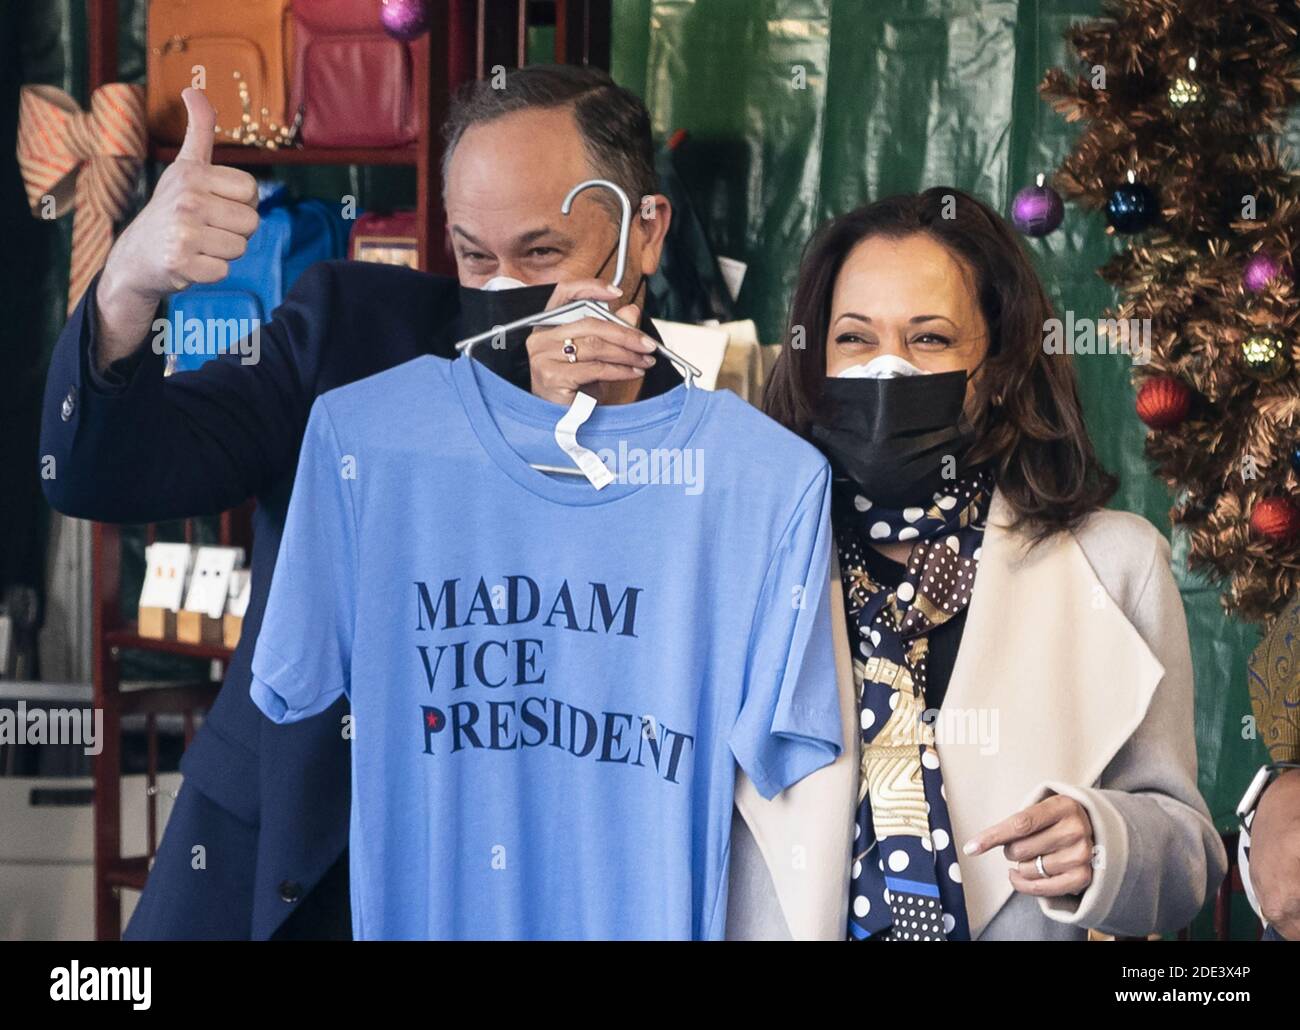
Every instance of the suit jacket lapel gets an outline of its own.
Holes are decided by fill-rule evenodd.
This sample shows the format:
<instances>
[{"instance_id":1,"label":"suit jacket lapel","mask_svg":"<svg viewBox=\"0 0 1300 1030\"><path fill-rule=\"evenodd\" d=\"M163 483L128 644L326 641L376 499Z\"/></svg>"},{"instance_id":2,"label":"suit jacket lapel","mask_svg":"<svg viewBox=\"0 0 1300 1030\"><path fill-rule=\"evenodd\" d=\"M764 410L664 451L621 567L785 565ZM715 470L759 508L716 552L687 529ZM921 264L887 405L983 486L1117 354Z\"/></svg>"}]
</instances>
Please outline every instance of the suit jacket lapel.
<instances>
[{"instance_id":1,"label":"suit jacket lapel","mask_svg":"<svg viewBox=\"0 0 1300 1030\"><path fill-rule=\"evenodd\" d=\"M1090 787L1142 720L1164 668L1101 584L1072 533L1058 533L1030 552L1023 537L1006 529L1011 512L1000 492L994 495L958 656L936 729L941 767L973 937L979 935L1012 893L1001 848L975 858L961 855L961 847L973 836L1036 800L1041 782L1053 779Z\"/></svg>"}]
</instances>

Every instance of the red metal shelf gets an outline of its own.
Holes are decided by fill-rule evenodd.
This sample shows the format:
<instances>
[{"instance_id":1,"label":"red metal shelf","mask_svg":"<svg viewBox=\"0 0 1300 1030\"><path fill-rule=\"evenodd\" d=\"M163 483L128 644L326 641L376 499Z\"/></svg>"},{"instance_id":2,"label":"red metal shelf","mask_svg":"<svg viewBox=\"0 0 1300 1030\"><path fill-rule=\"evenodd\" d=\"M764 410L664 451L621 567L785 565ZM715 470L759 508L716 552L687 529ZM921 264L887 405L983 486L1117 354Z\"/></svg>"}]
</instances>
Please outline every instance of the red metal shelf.
<instances>
[{"instance_id":1,"label":"red metal shelf","mask_svg":"<svg viewBox=\"0 0 1300 1030\"><path fill-rule=\"evenodd\" d=\"M152 686L120 691L120 715L141 715L176 714L191 716L194 712L208 709L215 700L220 688L218 684L211 682L161 686Z\"/></svg>"},{"instance_id":2,"label":"red metal shelf","mask_svg":"<svg viewBox=\"0 0 1300 1030\"><path fill-rule=\"evenodd\" d=\"M119 857L107 864L103 872L103 880L111 887L124 887L137 890L142 890L148 874L149 860L148 856L135 856L131 857Z\"/></svg>"},{"instance_id":3,"label":"red metal shelf","mask_svg":"<svg viewBox=\"0 0 1300 1030\"><path fill-rule=\"evenodd\" d=\"M137 622L128 622L121 628L105 631L104 636L104 644L110 648L159 652L174 654L179 656L206 659L229 660L234 651L219 644L190 643L171 639L162 639L139 636Z\"/></svg>"},{"instance_id":4,"label":"red metal shelf","mask_svg":"<svg viewBox=\"0 0 1300 1030\"><path fill-rule=\"evenodd\" d=\"M294 147L272 150L250 146L221 144L213 148L213 163L231 166L321 165L402 165L416 167L419 161L419 149L414 145L390 148L346 148ZM148 148L149 158L166 163L174 160L179 148L175 146L151 141Z\"/></svg>"}]
</instances>

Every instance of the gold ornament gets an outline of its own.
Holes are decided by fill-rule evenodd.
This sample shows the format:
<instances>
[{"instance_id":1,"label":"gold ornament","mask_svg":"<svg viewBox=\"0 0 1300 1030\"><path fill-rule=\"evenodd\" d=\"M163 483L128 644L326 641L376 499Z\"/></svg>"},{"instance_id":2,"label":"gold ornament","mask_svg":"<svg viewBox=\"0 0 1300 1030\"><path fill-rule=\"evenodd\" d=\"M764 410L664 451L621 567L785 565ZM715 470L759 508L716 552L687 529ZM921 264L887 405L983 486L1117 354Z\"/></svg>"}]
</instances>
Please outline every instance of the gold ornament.
<instances>
[{"instance_id":1,"label":"gold ornament","mask_svg":"<svg viewBox=\"0 0 1300 1030\"><path fill-rule=\"evenodd\" d=\"M1203 99L1203 90L1197 82L1179 76L1168 89L1168 99L1171 106L1177 110L1181 110L1199 105Z\"/></svg>"},{"instance_id":2,"label":"gold ornament","mask_svg":"<svg viewBox=\"0 0 1300 1030\"><path fill-rule=\"evenodd\" d=\"M1194 57L1188 59L1188 71L1186 75L1176 77L1169 88L1167 95L1170 106L1176 110L1181 111L1188 108L1198 107L1204 101L1204 91L1200 84L1192 75L1196 68L1196 61Z\"/></svg>"},{"instance_id":3,"label":"gold ornament","mask_svg":"<svg viewBox=\"0 0 1300 1030\"><path fill-rule=\"evenodd\" d=\"M1266 330L1253 333L1246 338L1242 345L1242 359L1246 374L1261 382L1272 382L1288 372L1288 347L1284 338L1275 331Z\"/></svg>"},{"instance_id":4,"label":"gold ornament","mask_svg":"<svg viewBox=\"0 0 1300 1030\"><path fill-rule=\"evenodd\" d=\"M295 141L303 120L303 111L299 109L291 126L280 126L273 122L268 123L269 133L264 133L260 122L253 120L251 98L247 85L240 72L234 71L232 76L238 83L239 96L243 110L240 119L240 126L230 131L216 130L216 134L236 143L271 150L291 146ZM270 114L267 108L261 108L263 118Z\"/></svg>"}]
</instances>

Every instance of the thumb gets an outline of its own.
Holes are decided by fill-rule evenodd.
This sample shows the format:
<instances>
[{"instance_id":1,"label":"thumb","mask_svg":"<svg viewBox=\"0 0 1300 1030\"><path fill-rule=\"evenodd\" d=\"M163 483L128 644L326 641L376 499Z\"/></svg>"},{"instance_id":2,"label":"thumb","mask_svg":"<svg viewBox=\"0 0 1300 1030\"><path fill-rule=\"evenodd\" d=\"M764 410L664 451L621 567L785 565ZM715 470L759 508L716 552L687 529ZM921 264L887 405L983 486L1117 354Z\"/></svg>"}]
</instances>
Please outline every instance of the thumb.
<instances>
[{"instance_id":1,"label":"thumb","mask_svg":"<svg viewBox=\"0 0 1300 1030\"><path fill-rule=\"evenodd\" d=\"M177 159L187 159L206 164L211 164L216 116L214 109L203 91L191 87L184 90L181 95L187 110L188 118L186 133L181 147L177 155Z\"/></svg>"}]
</instances>

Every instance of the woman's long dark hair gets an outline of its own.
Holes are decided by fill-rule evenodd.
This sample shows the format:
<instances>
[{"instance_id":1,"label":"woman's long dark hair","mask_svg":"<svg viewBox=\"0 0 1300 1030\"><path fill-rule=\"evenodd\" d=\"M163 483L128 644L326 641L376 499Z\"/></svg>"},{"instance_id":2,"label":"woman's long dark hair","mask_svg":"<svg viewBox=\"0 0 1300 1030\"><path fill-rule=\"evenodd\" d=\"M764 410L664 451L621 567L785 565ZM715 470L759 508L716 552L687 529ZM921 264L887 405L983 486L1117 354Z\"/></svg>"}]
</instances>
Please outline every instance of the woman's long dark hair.
<instances>
[{"instance_id":1,"label":"woman's long dark hair","mask_svg":"<svg viewBox=\"0 0 1300 1030\"><path fill-rule=\"evenodd\" d=\"M1085 515L1105 505L1117 488L1117 480L1100 466L1087 433L1070 355L1044 352L1045 322L1054 316L1051 304L1017 236L999 216L975 197L954 188L936 187L921 193L886 198L834 219L819 230L806 246L792 303L785 342L765 392L764 408L771 417L807 439L813 413L819 409L826 372L826 345L833 288L845 259L857 244L870 237L900 238L924 233L938 242L972 273L989 334L989 352L975 382L974 409L975 442L967 460L970 465L992 461L1000 490L1012 509L1016 527L1025 524L1036 540L1076 525Z\"/></svg>"}]
</instances>

